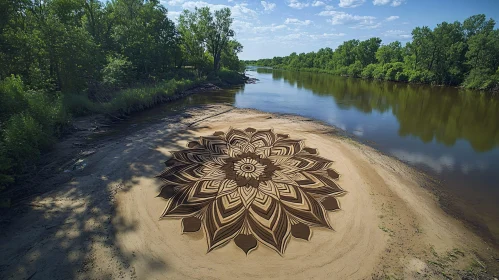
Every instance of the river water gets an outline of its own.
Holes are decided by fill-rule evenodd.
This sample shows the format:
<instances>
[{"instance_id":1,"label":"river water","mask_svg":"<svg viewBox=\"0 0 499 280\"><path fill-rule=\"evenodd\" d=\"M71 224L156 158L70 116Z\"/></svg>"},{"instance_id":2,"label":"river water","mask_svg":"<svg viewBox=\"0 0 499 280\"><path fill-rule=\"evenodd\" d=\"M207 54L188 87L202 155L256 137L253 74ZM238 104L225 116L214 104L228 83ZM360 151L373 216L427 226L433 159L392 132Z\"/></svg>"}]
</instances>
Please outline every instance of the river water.
<instances>
[{"instance_id":1,"label":"river water","mask_svg":"<svg viewBox=\"0 0 499 280\"><path fill-rule=\"evenodd\" d=\"M499 97L488 94L447 87L437 87L399 83L372 81L313 73L286 71L261 68L248 68L246 72L248 76L259 79L256 84L248 84L239 88L209 93L202 93L140 113L135 120L148 121L159 116L178 113L187 107L205 104L226 103L239 108L251 108L267 112L295 114L315 119L340 128L354 138L422 170L441 182L440 193L449 199L442 200L443 204L455 214L466 220L488 240L498 245L499 235Z\"/></svg>"}]
</instances>

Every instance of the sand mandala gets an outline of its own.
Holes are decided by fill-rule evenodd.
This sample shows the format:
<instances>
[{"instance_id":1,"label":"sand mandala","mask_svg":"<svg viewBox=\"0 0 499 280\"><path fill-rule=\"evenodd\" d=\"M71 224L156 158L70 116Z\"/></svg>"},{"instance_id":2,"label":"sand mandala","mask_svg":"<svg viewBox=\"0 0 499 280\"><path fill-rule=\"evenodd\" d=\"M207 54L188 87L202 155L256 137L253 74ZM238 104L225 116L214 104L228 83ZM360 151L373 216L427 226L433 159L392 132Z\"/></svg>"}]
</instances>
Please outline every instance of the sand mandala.
<instances>
[{"instance_id":1,"label":"sand mandala","mask_svg":"<svg viewBox=\"0 0 499 280\"><path fill-rule=\"evenodd\" d=\"M335 183L340 175L330 167L332 161L319 157L316 149L304 147L304 140L294 140L283 134L277 134L272 130L258 130L248 128L244 130L230 129L227 133L217 132L212 136L201 137L199 141L190 142L186 150L172 152L172 158L165 162L167 168L157 177L165 181L158 196L169 200L161 218L182 218L182 232L194 232L203 227L209 251L222 246L233 240L246 254L257 247L259 241L282 255L291 236L309 241L311 234L310 227L322 227L331 229L326 211L339 210L339 203L335 197L346 192Z\"/></svg>"}]
</instances>

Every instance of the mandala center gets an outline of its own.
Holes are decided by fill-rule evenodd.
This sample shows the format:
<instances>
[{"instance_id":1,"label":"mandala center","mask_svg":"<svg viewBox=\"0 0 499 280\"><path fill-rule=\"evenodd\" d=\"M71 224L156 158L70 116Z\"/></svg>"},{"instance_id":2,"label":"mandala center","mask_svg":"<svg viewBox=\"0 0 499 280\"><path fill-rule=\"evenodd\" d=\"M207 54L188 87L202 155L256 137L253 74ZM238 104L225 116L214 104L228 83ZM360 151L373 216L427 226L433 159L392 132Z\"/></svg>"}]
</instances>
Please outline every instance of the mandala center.
<instances>
[{"instance_id":1,"label":"mandala center","mask_svg":"<svg viewBox=\"0 0 499 280\"><path fill-rule=\"evenodd\" d=\"M235 163L234 164L234 171L235 171L237 175L242 176L246 178L252 178L256 179L260 177L263 173L265 169L265 165L263 165L259 163L255 160L250 158L244 158Z\"/></svg>"}]
</instances>

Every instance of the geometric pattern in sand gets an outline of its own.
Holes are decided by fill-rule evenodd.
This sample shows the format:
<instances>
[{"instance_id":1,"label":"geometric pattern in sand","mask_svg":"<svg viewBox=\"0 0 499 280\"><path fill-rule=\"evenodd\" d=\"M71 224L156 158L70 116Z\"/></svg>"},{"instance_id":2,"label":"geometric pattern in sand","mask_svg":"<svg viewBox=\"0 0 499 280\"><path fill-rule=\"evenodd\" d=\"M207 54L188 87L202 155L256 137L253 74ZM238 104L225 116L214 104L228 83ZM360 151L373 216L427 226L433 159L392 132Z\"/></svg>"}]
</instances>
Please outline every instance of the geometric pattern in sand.
<instances>
[{"instance_id":1,"label":"geometric pattern in sand","mask_svg":"<svg viewBox=\"0 0 499 280\"><path fill-rule=\"evenodd\" d=\"M186 150L172 152L172 157L165 163L167 167L158 177L164 181L159 197L167 198L167 205L160 218L182 218L182 232L194 232L203 227L208 246L208 252L224 245L232 240L247 254L261 243L282 255L291 236L307 240L311 237L311 227L331 228L326 211L339 210L339 203L336 197L346 192L335 183L340 175L330 167L332 161L319 157L316 149L305 147L303 140L294 140L283 134L277 134L272 130L259 130L248 128L244 130L231 129L227 132L215 132L212 136L200 137L199 141L190 142Z\"/></svg>"}]
</instances>

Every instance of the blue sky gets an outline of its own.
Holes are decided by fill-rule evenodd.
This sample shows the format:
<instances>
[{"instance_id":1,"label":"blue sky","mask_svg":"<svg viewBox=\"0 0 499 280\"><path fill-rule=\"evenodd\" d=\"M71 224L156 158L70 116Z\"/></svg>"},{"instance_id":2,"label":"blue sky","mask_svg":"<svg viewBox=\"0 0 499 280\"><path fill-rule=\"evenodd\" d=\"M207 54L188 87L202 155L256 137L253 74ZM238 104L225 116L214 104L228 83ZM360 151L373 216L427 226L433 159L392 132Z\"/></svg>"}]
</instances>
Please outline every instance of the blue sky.
<instances>
[{"instance_id":1,"label":"blue sky","mask_svg":"<svg viewBox=\"0 0 499 280\"><path fill-rule=\"evenodd\" d=\"M305 52L316 51L323 47L330 47L334 49L344 41L352 39L364 40L373 37L380 37L385 44L397 40L404 42L411 40L411 32L414 27L421 26L435 27L438 23L445 21L452 22L457 20L461 22L469 16L482 13L495 20L499 21L499 0L282 0L252 1L229 0L161 0L162 4L168 8L169 16L175 20L183 9L192 10L196 7L208 6L212 9L230 8L234 19L233 27L236 32L236 39L244 45L244 51L239 55L240 59L249 59L270 58L274 56L284 56L294 52Z\"/></svg>"}]
</instances>

